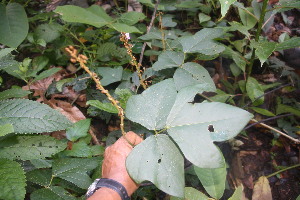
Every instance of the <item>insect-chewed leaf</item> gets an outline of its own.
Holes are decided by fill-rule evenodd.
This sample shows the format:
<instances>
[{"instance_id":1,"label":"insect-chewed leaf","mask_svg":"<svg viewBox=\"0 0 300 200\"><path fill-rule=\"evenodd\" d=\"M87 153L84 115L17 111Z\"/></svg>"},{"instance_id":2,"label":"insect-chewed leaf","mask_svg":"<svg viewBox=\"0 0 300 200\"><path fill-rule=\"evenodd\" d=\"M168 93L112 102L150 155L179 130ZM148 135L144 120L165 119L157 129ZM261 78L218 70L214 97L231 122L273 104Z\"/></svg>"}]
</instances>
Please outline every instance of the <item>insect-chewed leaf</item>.
<instances>
[{"instance_id":1,"label":"insect-chewed leaf","mask_svg":"<svg viewBox=\"0 0 300 200\"><path fill-rule=\"evenodd\" d=\"M17 142L17 143L10 146L6 146L2 148L0 148L0 158L15 159L21 160L42 159L46 157L49 157L65 149L67 145L63 142L56 139L52 137L44 135L39 135L31 136L33 135L28 135L26 136L16 136Z\"/></svg>"},{"instance_id":2,"label":"insect-chewed leaf","mask_svg":"<svg viewBox=\"0 0 300 200\"><path fill-rule=\"evenodd\" d=\"M174 80L176 88L178 91L185 87L193 85L206 83L207 84L207 88L202 91L215 91L216 89L215 85L207 70L199 64L191 62L190 62L183 64L182 68L178 68L174 74Z\"/></svg>"},{"instance_id":3,"label":"insect-chewed leaf","mask_svg":"<svg viewBox=\"0 0 300 200\"><path fill-rule=\"evenodd\" d=\"M222 161L222 157L218 149L213 143L215 141L224 141L232 138L237 135L248 122L252 118L252 114L239 108L226 104L215 102L208 103L207 101L203 103L195 104L185 103L178 108L174 105L169 115L167 122L168 132L170 135L178 145L186 158L198 167L207 168L217 168L221 166Z\"/></svg>"},{"instance_id":4,"label":"insect-chewed leaf","mask_svg":"<svg viewBox=\"0 0 300 200\"><path fill-rule=\"evenodd\" d=\"M136 182L140 183L146 180L150 181L163 191L171 195L180 197L184 197L184 168L183 157L178 149L172 141L167 135L157 135L148 137L145 141L135 147L126 160L126 166L129 174Z\"/></svg>"},{"instance_id":5,"label":"insect-chewed leaf","mask_svg":"<svg viewBox=\"0 0 300 200\"><path fill-rule=\"evenodd\" d=\"M139 123L145 127L150 130L158 130L164 128L166 121L168 115L175 101L177 93L174 83L173 79L167 79L150 87L141 94L132 96L129 99L126 106L126 117L132 121Z\"/></svg>"},{"instance_id":6,"label":"insect-chewed leaf","mask_svg":"<svg viewBox=\"0 0 300 200\"><path fill-rule=\"evenodd\" d=\"M51 132L65 129L71 125L71 123L66 117L61 114L56 110L52 109L48 106L37 102L24 99L14 99L10 100L6 100L0 101L0 125L7 124L12 124L14 128L15 133L34 133Z\"/></svg>"}]
</instances>

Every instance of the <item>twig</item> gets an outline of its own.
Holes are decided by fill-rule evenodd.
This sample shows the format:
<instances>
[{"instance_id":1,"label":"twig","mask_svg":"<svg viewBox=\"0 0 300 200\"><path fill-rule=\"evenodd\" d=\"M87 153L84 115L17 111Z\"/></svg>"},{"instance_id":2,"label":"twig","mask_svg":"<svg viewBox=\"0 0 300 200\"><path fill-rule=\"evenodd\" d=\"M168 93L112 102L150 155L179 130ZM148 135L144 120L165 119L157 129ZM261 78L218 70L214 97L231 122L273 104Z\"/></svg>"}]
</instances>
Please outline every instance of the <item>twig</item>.
<instances>
[{"instance_id":1,"label":"twig","mask_svg":"<svg viewBox=\"0 0 300 200\"><path fill-rule=\"evenodd\" d=\"M286 84L274 89L269 91L258 97L252 102L247 103L247 104L242 107L243 108L247 107L259 99L267 95L268 94L269 94L284 87L291 85L290 83L288 84Z\"/></svg>"},{"instance_id":2,"label":"twig","mask_svg":"<svg viewBox=\"0 0 300 200\"><path fill-rule=\"evenodd\" d=\"M292 137L272 127L266 124L262 123L260 123L260 125L273 131L291 140L297 144L300 144L300 141L299 140ZM258 123L258 121L254 119L249 120L253 122L255 123Z\"/></svg>"},{"instance_id":3,"label":"twig","mask_svg":"<svg viewBox=\"0 0 300 200\"><path fill-rule=\"evenodd\" d=\"M156 15L157 9L160 2L160 0L157 0L157 1L155 5L151 20L149 26L147 28L147 32L145 33L149 33L154 23L154 22ZM142 66L142 64L144 53L146 46L147 43L145 41L144 44L143 44L139 60L139 66Z\"/></svg>"},{"instance_id":4,"label":"twig","mask_svg":"<svg viewBox=\"0 0 300 200\"><path fill-rule=\"evenodd\" d=\"M116 107L118 111L118 115L120 118L120 127L122 134L127 141L127 142L133 146L131 142L125 137L126 133L124 129L124 111L119 104L119 102L112 97L108 91L103 87L97 74L93 72L91 72L89 68L86 65L88 59L85 55L81 54L78 54L77 49L76 50L73 46L70 46L65 48L65 50L69 53L71 57L70 61L74 63L79 62L80 66L88 73L96 84L96 88L101 91L101 93L105 94L110 102Z\"/></svg>"},{"instance_id":5,"label":"twig","mask_svg":"<svg viewBox=\"0 0 300 200\"><path fill-rule=\"evenodd\" d=\"M272 117L265 119L262 120L251 124L244 128L244 130L248 129L253 126L254 126L263 122L274 120L280 118L294 115L292 114L283 114L285 115L280 115Z\"/></svg>"},{"instance_id":6,"label":"twig","mask_svg":"<svg viewBox=\"0 0 300 200\"><path fill-rule=\"evenodd\" d=\"M92 128L89 129L89 133L91 136L93 141L96 145L100 145L100 144L97 138L92 129Z\"/></svg>"},{"instance_id":7,"label":"twig","mask_svg":"<svg viewBox=\"0 0 300 200\"><path fill-rule=\"evenodd\" d=\"M269 178L278 174L285 171L295 168L300 167L300 164L298 164L288 167L285 168L271 174L265 177L268 178Z\"/></svg>"}]
</instances>

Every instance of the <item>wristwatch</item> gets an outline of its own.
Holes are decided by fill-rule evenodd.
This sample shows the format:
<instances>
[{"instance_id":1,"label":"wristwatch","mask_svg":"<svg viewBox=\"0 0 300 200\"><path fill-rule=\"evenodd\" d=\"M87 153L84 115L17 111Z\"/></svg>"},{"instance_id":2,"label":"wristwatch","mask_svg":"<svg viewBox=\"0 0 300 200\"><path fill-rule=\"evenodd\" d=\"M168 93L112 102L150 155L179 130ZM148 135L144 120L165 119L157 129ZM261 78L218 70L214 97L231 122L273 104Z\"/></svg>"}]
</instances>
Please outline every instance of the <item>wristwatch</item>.
<instances>
[{"instance_id":1,"label":"wristwatch","mask_svg":"<svg viewBox=\"0 0 300 200\"><path fill-rule=\"evenodd\" d=\"M111 189L117 192L120 196L122 200L130 200L130 198L124 186L120 183L114 180L105 178L99 178L101 179L97 179L90 185L86 194L86 199L87 199L91 196L99 189L102 187L106 187Z\"/></svg>"}]
</instances>

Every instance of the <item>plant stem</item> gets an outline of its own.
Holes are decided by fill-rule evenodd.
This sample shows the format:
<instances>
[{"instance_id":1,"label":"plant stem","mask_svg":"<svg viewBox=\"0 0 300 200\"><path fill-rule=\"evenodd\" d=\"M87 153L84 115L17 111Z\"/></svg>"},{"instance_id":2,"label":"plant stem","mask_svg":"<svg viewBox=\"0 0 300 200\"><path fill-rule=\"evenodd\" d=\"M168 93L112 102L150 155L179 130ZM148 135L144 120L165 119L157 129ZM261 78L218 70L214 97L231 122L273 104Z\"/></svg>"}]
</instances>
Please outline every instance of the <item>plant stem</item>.
<instances>
[{"instance_id":1,"label":"plant stem","mask_svg":"<svg viewBox=\"0 0 300 200\"><path fill-rule=\"evenodd\" d=\"M262 27L265 15L267 11L266 9L267 7L268 0L264 0L263 3L263 4L260 17L258 24L257 32L256 33L255 37L255 41L258 41L259 39L260 34L261 36ZM250 63L247 67L246 73L247 71L247 78L251 75L252 69L254 63L255 57L255 49L253 48L251 57L250 62Z\"/></svg>"},{"instance_id":2,"label":"plant stem","mask_svg":"<svg viewBox=\"0 0 300 200\"><path fill-rule=\"evenodd\" d=\"M271 174L265 177L268 178L269 178L278 174L285 171L295 168L300 167L300 164L298 164L288 167L285 168Z\"/></svg>"}]
</instances>

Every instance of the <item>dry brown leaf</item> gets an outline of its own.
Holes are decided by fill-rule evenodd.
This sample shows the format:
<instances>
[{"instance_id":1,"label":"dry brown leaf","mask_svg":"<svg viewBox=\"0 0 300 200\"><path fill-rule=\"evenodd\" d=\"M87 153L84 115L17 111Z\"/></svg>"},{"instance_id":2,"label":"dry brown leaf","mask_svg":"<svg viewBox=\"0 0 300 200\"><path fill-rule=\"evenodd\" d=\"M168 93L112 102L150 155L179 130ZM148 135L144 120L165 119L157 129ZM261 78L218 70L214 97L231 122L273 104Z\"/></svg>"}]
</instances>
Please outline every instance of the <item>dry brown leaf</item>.
<instances>
[{"instance_id":1,"label":"dry brown leaf","mask_svg":"<svg viewBox=\"0 0 300 200\"><path fill-rule=\"evenodd\" d=\"M63 101L54 99L54 98L49 99L51 100L45 101L45 103L49 105L53 108L59 111L65 116L72 122L74 123L80 120L85 119L85 117L81 111L75 106L73 106L68 102Z\"/></svg>"},{"instance_id":2,"label":"dry brown leaf","mask_svg":"<svg viewBox=\"0 0 300 200\"><path fill-rule=\"evenodd\" d=\"M272 200L272 195L271 190L268 179L264 176L261 176L255 184L254 187L253 191L252 200Z\"/></svg>"}]
</instances>

